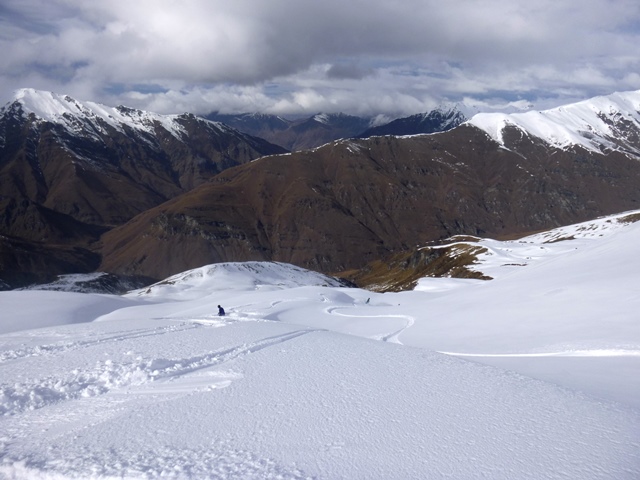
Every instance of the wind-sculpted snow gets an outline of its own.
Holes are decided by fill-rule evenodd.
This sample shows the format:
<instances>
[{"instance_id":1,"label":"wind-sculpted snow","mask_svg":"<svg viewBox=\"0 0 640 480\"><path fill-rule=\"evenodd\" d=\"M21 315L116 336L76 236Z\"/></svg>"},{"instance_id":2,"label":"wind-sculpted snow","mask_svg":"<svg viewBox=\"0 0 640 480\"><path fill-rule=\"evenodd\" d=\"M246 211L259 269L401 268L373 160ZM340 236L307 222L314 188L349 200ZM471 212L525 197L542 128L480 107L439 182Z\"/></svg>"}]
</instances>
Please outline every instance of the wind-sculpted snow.
<instances>
[{"instance_id":1,"label":"wind-sculpted snow","mask_svg":"<svg viewBox=\"0 0 640 480\"><path fill-rule=\"evenodd\" d=\"M236 479L379 478L604 479L640 479L640 342L636 247L640 241L640 224L632 223L638 212L628 213L510 242L476 239L491 248L476 267L492 269L495 280L424 279L418 291L384 294L340 286L329 279L282 263L222 264L195 269L122 297L43 291L0 292L0 307L10 326L0 336L0 478L14 479ZM227 316L217 316L217 304L225 306Z\"/></svg>"}]
</instances>

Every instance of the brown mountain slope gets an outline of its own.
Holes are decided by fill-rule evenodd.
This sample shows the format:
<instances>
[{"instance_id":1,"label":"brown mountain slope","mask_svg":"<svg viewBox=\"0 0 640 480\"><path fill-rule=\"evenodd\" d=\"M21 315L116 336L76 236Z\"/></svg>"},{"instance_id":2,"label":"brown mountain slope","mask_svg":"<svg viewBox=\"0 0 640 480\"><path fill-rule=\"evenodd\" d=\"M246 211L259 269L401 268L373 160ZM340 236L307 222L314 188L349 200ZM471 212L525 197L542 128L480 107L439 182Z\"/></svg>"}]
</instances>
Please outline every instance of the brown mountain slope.
<instances>
[{"instance_id":1,"label":"brown mountain slope","mask_svg":"<svg viewBox=\"0 0 640 480\"><path fill-rule=\"evenodd\" d=\"M0 279L21 278L39 278L45 282L55 274L92 271L100 262L92 246L105 231L204 182L226 168L245 163L267 154L282 153L284 149L224 126L188 114L163 117L120 107L112 110L130 121L109 123L87 109L77 116L66 113L53 119L45 119L29 111L23 101L17 100L0 109L0 235L6 238L0 250ZM48 99L62 105L80 105L71 98L49 95ZM48 94L34 92L34 97ZM23 249L11 245L23 245Z\"/></svg>"},{"instance_id":2,"label":"brown mountain slope","mask_svg":"<svg viewBox=\"0 0 640 480\"><path fill-rule=\"evenodd\" d=\"M370 261L410 249L425 242L458 234L496 236L553 227L637 207L640 200L640 162L617 153L601 156L576 147L574 151L557 150L518 131L505 131L511 149L502 148L479 129L466 125L442 134L404 138L384 137L336 142L312 151L269 157L224 172L194 190L146 212L104 235L101 270L163 278L173 273L212 262L254 260L282 260L326 273L361 267Z\"/></svg>"},{"instance_id":3,"label":"brown mountain slope","mask_svg":"<svg viewBox=\"0 0 640 480\"><path fill-rule=\"evenodd\" d=\"M49 209L84 224L110 227L121 224L135 215L189 190L226 168L248 162L265 154L282 152L281 148L186 114L172 121L182 132L180 139L159 122L153 125L153 134L142 131L135 131L126 124L120 131L96 119L91 126L94 131L73 131L66 125L41 120L32 114L26 115L20 111L21 105L16 102L13 107L14 115L4 115L0 120L0 135L10 140L0 146L0 187L4 201L12 204L11 212L16 211L4 222L2 233L29 238L30 225L20 225L23 212L32 204ZM41 241L43 232L37 232L37 239Z\"/></svg>"}]
</instances>

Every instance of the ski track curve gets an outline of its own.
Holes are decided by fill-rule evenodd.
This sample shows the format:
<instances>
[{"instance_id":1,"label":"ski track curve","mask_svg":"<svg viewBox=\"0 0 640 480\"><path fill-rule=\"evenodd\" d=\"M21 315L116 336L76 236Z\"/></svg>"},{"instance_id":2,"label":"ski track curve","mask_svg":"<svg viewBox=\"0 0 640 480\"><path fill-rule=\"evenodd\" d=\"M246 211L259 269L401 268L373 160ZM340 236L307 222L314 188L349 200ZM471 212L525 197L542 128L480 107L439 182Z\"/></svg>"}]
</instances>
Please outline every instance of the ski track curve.
<instances>
[{"instance_id":1,"label":"ski track curve","mask_svg":"<svg viewBox=\"0 0 640 480\"><path fill-rule=\"evenodd\" d=\"M410 316L404 316L407 321L404 327L388 335L381 338L382 342L383 341L394 343L401 344L403 343L399 340L399 336L405 331L413 326L415 322L415 318Z\"/></svg>"},{"instance_id":2,"label":"ski track curve","mask_svg":"<svg viewBox=\"0 0 640 480\"><path fill-rule=\"evenodd\" d=\"M376 339L386 342L402 344L398 337L405 331L410 328L415 324L415 317L407 315L392 314L390 315L353 315L336 311L338 310L352 307L329 307L324 310L326 314L351 318L362 319L384 318L389 319L397 318L405 320L405 325L399 329L387 334L376 336Z\"/></svg>"}]
</instances>

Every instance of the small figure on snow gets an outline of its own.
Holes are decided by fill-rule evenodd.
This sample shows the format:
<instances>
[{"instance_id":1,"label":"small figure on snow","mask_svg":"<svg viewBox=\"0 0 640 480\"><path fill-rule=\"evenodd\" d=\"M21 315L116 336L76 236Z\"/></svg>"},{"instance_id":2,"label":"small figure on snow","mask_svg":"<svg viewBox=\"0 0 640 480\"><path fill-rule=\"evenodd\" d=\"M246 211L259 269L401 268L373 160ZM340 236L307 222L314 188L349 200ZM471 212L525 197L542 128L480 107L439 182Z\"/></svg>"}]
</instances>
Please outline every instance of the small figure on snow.
<instances>
[{"instance_id":1,"label":"small figure on snow","mask_svg":"<svg viewBox=\"0 0 640 480\"><path fill-rule=\"evenodd\" d=\"M219 304L218 306L218 312L219 316L225 316L225 311Z\"/></svg>"}]
</instances>

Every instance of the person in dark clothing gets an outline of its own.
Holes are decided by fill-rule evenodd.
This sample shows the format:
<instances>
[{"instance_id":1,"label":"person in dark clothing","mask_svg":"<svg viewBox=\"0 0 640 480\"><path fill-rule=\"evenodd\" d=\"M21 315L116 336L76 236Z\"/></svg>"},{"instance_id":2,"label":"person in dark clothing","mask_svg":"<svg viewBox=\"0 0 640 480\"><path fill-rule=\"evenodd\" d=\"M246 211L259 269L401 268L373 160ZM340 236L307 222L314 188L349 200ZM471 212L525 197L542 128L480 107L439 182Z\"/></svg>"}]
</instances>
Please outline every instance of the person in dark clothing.
<instances>
[{"instance_id":1,"label":"person in dark clothing","mask_svg":"<svg viewBox=\"0 0 640 480\"><path fill-rule=\"evenodd\" d=\"M219 304L218 306L218 310L219 316L225 316L225 311Z\"/></svg>"}]
</instances>

